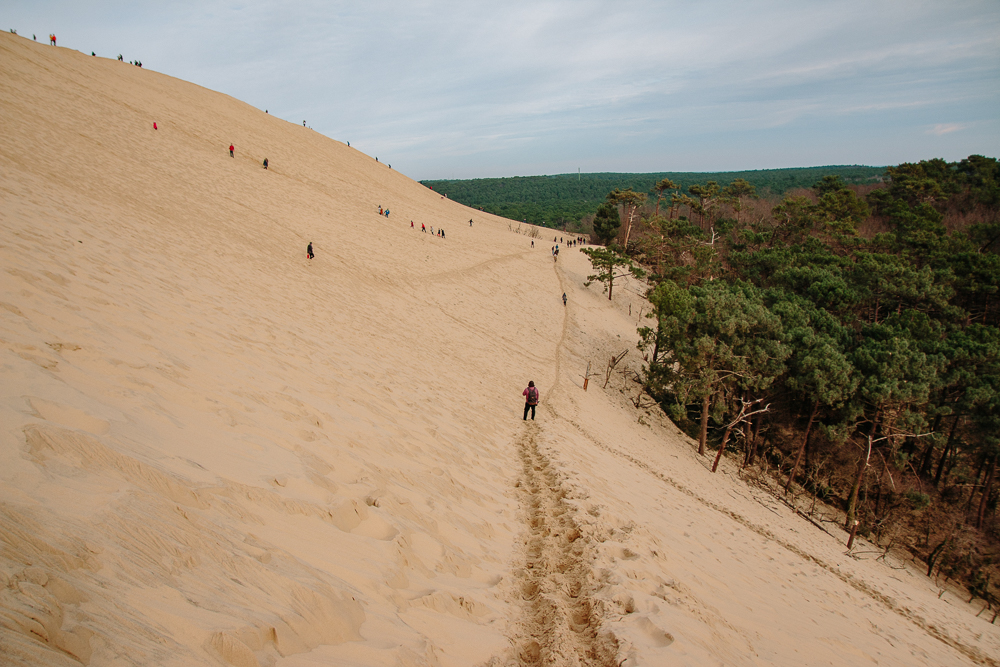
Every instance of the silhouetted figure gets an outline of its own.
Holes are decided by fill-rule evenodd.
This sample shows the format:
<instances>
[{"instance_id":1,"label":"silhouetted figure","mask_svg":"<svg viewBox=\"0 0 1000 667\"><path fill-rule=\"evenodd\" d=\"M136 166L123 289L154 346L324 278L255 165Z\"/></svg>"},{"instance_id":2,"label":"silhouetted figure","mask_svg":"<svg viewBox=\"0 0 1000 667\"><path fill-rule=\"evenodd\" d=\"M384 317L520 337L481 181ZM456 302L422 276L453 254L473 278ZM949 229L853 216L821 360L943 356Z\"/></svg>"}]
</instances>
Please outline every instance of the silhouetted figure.
<instances>
[{"instance_id":1,"label":"silhouetted figure","mask_svg":"<svg viewBox=\"0 0 1000 667\"><path fill-rule=\"evenodd\" d=\"M314 256L313 251L313 247L311 241L310 241L307 247L307 259L311 260Z\"/></svg>"},{"instance_id":2,"label":"silhouetted figure","mask_svg":"<svg viewBox=\"0 0 1000 667\"><path fill-rule=\"evenodd\" d=\"M266 171L268 168L268 160L266 157L263 162L263 167Z\"/></svg>"}]
</instances>

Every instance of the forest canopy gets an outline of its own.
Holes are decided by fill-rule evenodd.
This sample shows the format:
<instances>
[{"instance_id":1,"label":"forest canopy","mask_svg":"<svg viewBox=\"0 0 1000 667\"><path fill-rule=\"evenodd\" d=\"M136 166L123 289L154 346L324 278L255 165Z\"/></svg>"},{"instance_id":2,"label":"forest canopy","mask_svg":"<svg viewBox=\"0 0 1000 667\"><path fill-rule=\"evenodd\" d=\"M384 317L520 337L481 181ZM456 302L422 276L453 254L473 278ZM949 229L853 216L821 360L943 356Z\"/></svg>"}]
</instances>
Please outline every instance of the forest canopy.
<instances>
[{"instance_id":1,"label":"forest canopy","mask_svg":"<svg viewBox=\"0 0 1000 667\"><path fill-rule=\"evenodd\" d=\"M779 196L796 189L808 188L826 176L837 176L842 183L850 185L868 185L881 182L886 167L850 166L817 167L712 173L670 172L639 174L615 173L563 174L559 175L461 180L425 180L420 183L462 204L511 219L548 227L578 231L582 219L595 213L609 191L631 189L654 198L656 184L666 179L675 183L682 194L688 194L688 186L709 181L726 182L742 179L763 195Z\"/></svg>"},{"instance_id":2,"label":"forest canopy","mask_svg":"<svg viewBox=\"0 0 1000 667\"><path fill-rule=\"evenodd\" d=\"M674 182L660 182L628 234L624 224L608 247L649 270L650 321L638 330L645 359L644 389L698 442L700 454L716 448L716 463L727 446L739 453L738 466L783 487L786 497L822 500L840 511L840 520L884 549L902 547L926 563L928 575L939 573L965 583L972 596L997 602L1000 554L997 478L1000 459L1000 163L977 154L955 163L937 159L888 167L878 187L850 185L837 174L823 174L808 190L764 199L745 181L694 183L682 194ZM620 199L612 190L606 201Z\"/></svg>"}]
</instances>

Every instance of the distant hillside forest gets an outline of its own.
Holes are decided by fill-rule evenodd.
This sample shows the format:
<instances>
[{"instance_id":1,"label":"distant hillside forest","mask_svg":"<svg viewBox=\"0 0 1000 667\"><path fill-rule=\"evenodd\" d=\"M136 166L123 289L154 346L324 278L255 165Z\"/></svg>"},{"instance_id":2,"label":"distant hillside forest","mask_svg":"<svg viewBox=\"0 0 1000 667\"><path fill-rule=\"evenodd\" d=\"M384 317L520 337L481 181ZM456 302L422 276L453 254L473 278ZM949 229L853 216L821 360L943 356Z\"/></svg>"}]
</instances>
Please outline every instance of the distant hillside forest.
<instances>
[{"instance_id":1,"label":"distant hillside forest","mask_svg":"<svg viewBox=\"0 0 1000 667\"><path fill-rule=\"evenodd\" d=\"M741 178L752 186L759 195L779 197L791 191L810 187L825 176L837 176L846 185L869 185L881 182L886 167L850 166L817 167L710 173L672 172L638 174L618 173L598 173L461 180L424 180L422 184L463 204L511 219L574 232L589 231L583 219L595 213L609 191L630 189L653 196L655 184L667 179L677 184L681 194L688 194L689 186L713 182L726 184Z\"/></svg>"},{"instance_id":2,"label":"distant hillside forest","mask_svg":"<svg viewBox=\"0 0 1000 667\"><path fill-rule=\"evenodd\" d=\"M729 449L746 480L781 488L777 493L810 515L820 499L839 510L839 520L882 549L902 548L924 561L927 574L965 583L971 596L986 600L996 613L1000 599L1000 175L998 160L974 155L953 164L939 159L888 167L879 186L849 186L839 175L827 175L781 199L762 200L747 181L691 186L685 195L668 179L657 183L654 195L620 189L609 192L593 221L593 237L608 247L584 248L610 298L614 279L633 268L647 276L651 312L639 332L644 365L637 405L651 398L699 443L699 453L719 457Z\"/></svg>"}]
</instances>

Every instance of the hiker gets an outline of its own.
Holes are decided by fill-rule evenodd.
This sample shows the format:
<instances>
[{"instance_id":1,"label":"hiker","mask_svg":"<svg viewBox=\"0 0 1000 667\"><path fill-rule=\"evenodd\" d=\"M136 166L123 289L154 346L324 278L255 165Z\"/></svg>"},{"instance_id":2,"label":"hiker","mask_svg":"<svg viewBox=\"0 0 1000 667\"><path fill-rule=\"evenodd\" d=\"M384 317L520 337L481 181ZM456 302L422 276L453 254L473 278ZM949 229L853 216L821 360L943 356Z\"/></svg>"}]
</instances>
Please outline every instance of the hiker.
<instances>
[{"instance_id":1,"label":"hiker","mask_svg":"<svg viewBox=\"0 0 1000 667\"><path fill-rule=\"evenodd\" d=\"M440 230L441 234L441 237L444 238L445 238L445 234L443 230L443 229Z\"/></svg>"},{"instance_id":2,"label":"hiker","mask_svg":"<svg viewBox=\"0 0 1000 667\"><path fill-rule=\"evenodd\" d=\"M313 247L311 241L308 243L307 250L307 259L311 259L314 258L313 249Z\"/></svg>"},{"instance_id":3,"label":"hiker","mask_svg":"<svg viewBox=\"0 0 1000 667\"><path fill-rule=\"evenodd\" d=\"M307 121L303 120L303 127L306 127L306 122Z\"/></svg>"},{"instance_id":4,"label":"hiker","mask_svg":"<svg viewBox=\"0 0 1000 667\"><path fill-rule=\"evenodd\" d=\"M473 221L471 218L469 222L470 223L470 227L473 226Z\"/></svg>"},{"instance_id":5,"label":"hiker","mask_svg":"<svg viewBox=\"0 0 1000 667\"><path fill-rule=\"evenodd\" d=\"M539 393L533 381L529 381L528 386L522 393L526 400L524 410L523 420L527 420L527 416L530 408L531 414L531 419L535 421L535 411L539 401Z\"/></svg>"},{"instance_id":6,"label":"hiker","mask_svg":"<svg viewBox=\"0 0 1000 667\"><path fill-rule=\"evenodd\" d=\"M564 292L562 296L562 299L565 307L567 304L567 296L565 292Z\"/></svg>"},{"instance_id":7,"label":"hiker","mask_svg":"<svg viewBox=\"0 0 1000 667\"><path fill-rule=\"evenodd\" d=\"M154 130L156 130L158 129L157 124L155 121L153 124Z\"/></svg>"},{"instance_id":8,"label":"hiker","mask_svg":"<svg viewBox=\"0 0 1000 667\"><path fill-rule=\"evenodd\" d=\"M421 227L421 231L426 233L426 227L424 223L422 223Z\"/></svg>"},{"instance_id":9,"label":"hiker","mask_svg":"<svg viewBox=\"0 0 1000 667\"><path fill-rule=\"evenodd\" d=\"M122 54L119 54L118 59L119 62L123 62L123 58Z\"/></svg>"},{"instance_id":10,"label":"hiker","mask_svg":"<svg viewBox=\"0 0 1000 667\"><path fill-rule=\"evenodd\" d=\"M54 46L56 45L56 37L54 34L50 34L50 44Z\"/></svg>"},{"instance_id":11,"label":"hiker","mask_svg":"<svg viewBox=\"0 0 1000 667\"><path fill-rule=\"evenodd\" d=\"M229 150L231 157L234 157L234 146L231 144L229 148Z\"/></svg>"},{"instance_id":12,"label":"hiker","mask_svg":"<svg viewBox=\"0 0 1000 667\"><path fill-rule=\"evenodd\" d=\"M388 220L389 214L389 209L386 209L385 212L385 216Z\"/></svg>"},{"instance_id":13,"label":"hiker","mask_svg":"<svg viewBox=\"0 0 1000 667\"><path fill-rule=\"evenodd\" d=\"M266 157L263 162L263 167L266 171L268 168L268 160Z\"/></svg>"},{"instance_id":14,"label":"hiker","mask_svg":"<svg viewBox=\"0 0 1000 667\"><path fill-rule=\"evenodd\" d=\"M412 228L416 227L414 225L414 221L411 220L411 228Z\"/></svg>"},{"instance_id":15,"label":"hiker","mask_svg":"<svg viewBox=\"0 0 1000 667\"><path fill-rule=\"evenodd\" d=\"M534 248L534 242L532 239L531 244L531 248Z\"/></svg>"}]
</instances>

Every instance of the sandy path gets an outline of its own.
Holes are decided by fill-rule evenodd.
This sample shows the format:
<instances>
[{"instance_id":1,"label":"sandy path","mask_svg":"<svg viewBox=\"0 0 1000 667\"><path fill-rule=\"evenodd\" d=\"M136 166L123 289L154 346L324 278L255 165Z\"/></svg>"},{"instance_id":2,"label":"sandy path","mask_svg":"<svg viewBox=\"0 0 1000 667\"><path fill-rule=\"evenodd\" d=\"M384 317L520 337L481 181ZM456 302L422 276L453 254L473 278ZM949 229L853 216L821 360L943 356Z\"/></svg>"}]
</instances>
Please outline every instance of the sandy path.
<instances>
[{"instance_id":1,"label":"sandy path","mask_svg":"<svg viewBox=\"0 0 1000 667\"><path fill-rule=\"evenodd\" d=\"M521 462L521 473L516 484L525 533L519 538L522 561L514 572L514 591L523 615L514 626L516 634L512 639L515 663L527 667L604 667L617 664L617 641L612 634L602 630L601 606L593 595L600 583L593 564L595 557L592 541L586 539L576 516L579 507L566 501L572 490L563 483L560 473L543 451L543 436L535 421L525 423L514 445ZM561 392L561 359L570 319L568 305L564 308L561 334L552 361L555 371L550 394ZM562 295L566 289L564 276L554 261L554 267ZM543 413L553 401L543 399L539 408Z\"/></svg>"},{"instance_id":2,"label":"sandy path","mask_svg":"<svg viewBox=\"0 0 1000 667\"><path fill-rule=\"evenodd\" d=\"M612 635L602 630L602 618L593 592L599 584L593 567L594 555L590 542L585 539L575 516L577 509L565 500L571 491L562 483L558 472L538 445L539 432L535 424L530 423L516 444L522 463L522 472L517 484L527 529L523 538L524 563L515 573L515 588L520 598L524 616L514 641L518 664L527 666L568 667L574 666L603 667L616 664L617 642Z\"/></svg>"}]
</instances>

